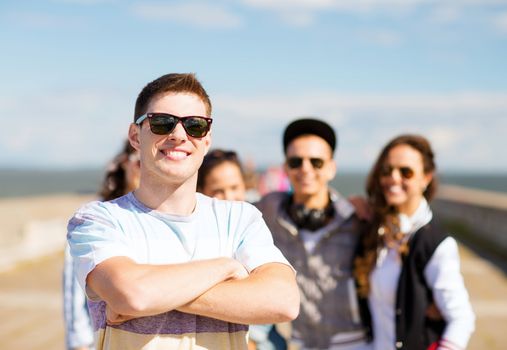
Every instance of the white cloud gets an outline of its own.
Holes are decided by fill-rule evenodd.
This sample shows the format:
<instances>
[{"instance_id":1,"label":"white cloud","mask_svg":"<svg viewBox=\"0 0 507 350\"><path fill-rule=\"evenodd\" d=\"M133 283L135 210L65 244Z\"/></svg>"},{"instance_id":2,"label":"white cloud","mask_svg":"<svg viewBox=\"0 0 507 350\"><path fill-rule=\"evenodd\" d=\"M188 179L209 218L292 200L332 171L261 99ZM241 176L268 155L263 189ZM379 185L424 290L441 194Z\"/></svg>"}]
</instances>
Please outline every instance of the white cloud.
<instances>
[{"instance_id":1,"label":"white cloud","mask_svg":"<svg viewBox=\"0 0 507 350\"><path fill-rule=\"evenodd\" d=\"M379 94L343 94L335 92L308 92L296 95L276 96L268 95L248 96L223 94L212 97L214 105L213 146L237 150L243 159L252 158L261 166L282 162L281 138L284 126L293 119L304 116L315 116L325 120L338 130L339 146L337 157L341 169L368 169L381 147L391 138L401 133L420 133L429 137L436 151L440 169L480 170L485 169L507 172L507 163L501 154L507 147L507 140L499 131L507 130L507 93L400 94L385 95ZM4 96L0 98L0 115L15 115L17 118L6 118L0 129L0 165L53 167L103 166L116 151L126 135L131 118L135 96L102 89L73 91L55 91L35 96Z\"/></svg>"},{"instance_id":2,"label":"white cloud","mask_svg":"<svg viewBox=\"0 0 507 350\"><path fill-rule=\"evenodd\" d=\"M295 27L307 27L313 23L316 17L316 16L310 13L306 13L301 11L292 11L288 12L285 12L281 14L280 15L281 19L286 23Z\"/></svg>"},{"instance_id":3,"label":"white cloud","mask_svg":"<svg viewBox=\"0 0 507 350\"><path fill-rule=\"evenodd\" d=\"M494 21L494 24L499 31L505 34L507 34L507 12L497 16Z\"/></svg>"},{"instance_id":4,"label":"white cloud","mask_svg":"<svg viewBox=\"0 0 507 350\"><path fill-rule=\"evenodd\" d=\"M462 15L463 10L457 6L450 6L443 5L445 6L438 6L433 9L429 16L429 21L437 23L451 23L456 21L460 19Z\"/></svg>"},{"instance_id":5,"label":"white cloud","mask_svg":"<svg viewBox=\"0 0 507 350\"><path fill-rule=\"evenodd\" d=\"M472 169L476 167L507 171L507 162L498 162L501 150L507 148L507 141L494 131L506 127L503 121L507 116L507 93L463 93L445 94L351 95L335 93L320 93L283 97L259 96L248 98L233 96L220 96L214 100L216 108L216 121L214 133L215 146L228 148L235 147L240 153L252 156L260 163L269 164L281 162L282 156L280 143L283 128L290 120L303 116L316 116L326 120L338 130L340 147L338 156L341 168L367 168L373 161L381 147L391 138L401 133L419 133L427 136L433 143L443 168L452 169ZM472 149L481 149L483 153L482 158L476 156L477 152L471 152Z\"/></svg>"},{"instance_id":6,"label":"white cloud","mask_svg":"<svg viewBox=\"0 0 507 350\"><path fill-rule=\"evenodd\" d=\"M444 149L442 150L452 149L459 145L461 141L464 141L464 136L466 136L460 128L457 128L450 125L444 126L433 126L427 129L426 133L429 139L432 140L435 149Z\"/></svg>"},{"instance_id":7,"label":"white cloud","mask_svg":"<svg viewBox=\"0 0 507 350\"><path fill-rule=\"evenodd\" d=\"M232 28L240 26L242 22L241 18L237 15L224 7L221 7L216 4L211 4L203 2L191 2L187 3L183 2L175 4L171 3L152 2L152 3L144 2L131 7L134 14L144 19L165 21L169 20L184 24L201 27L210 28Z\"/></svg>"},{"instance_id":8,"label":"white cloud","mask_svg":"<svg viewBox=\"0 0 507 350\"><path fill-rule=\"evenodd\" d=\"M378 29L374 31L370 30L371 31L363 31L358 34L359 38L367 42L372 43L376 45L387 47L392 47L400 44L402 40L400 33L390 30Z\"/></svg>"},{"instance_id":9,"label":"white cloud","mask_svg":"<svg viewBox=\"0 0 507 350\"><path fill-rule=\"evenodd\" d=\"M469 6L494 6L507 4L507 0L242 0L246 5L267 10L282 11L293 9L297 9L310 11L327 10L335 10L343 12L361 12L378 10L396 11L410 9L422 6L427 6L447 8L459 8Z\"/></svg>"},{"instance_id":10,"label":"white cloud","mask_svg":"<svg viewBox=\"0 0 507 350\"><path fill-rule=\"evenodd\" d=\"M424 0L314 0L244 0L244 3L253 7L276 11L297 10L313 11L330 10L334 10L346 12L361 12L388 7L403 8L424 2Z\"/></svg>"},{"instance_id":11,"label":"white cloud","mask_svg":"<svg viewBox=\"0 0 507 350\"><path fill-rule=\"evenodd\" d=\"M415 8L419 5L429 2L425 0L318 0L314 1L310 0L244 0L243 2L248 6L274 12L279 14L299 12L310 13L334 12L347 13L366 14L379 12L382 13L405 13Z\"/></svg>"},{"instance_id":12,"label":"white cloud","mask_svg":"<svg viewBox=\"0 0 507 350\"><path fill-rule=\"evenodd\" d=\"M454 22L461 18L464 10L468 8L489 8L494 10L499 6L507 5L507 0L314 0L242 0L246 6L263 10L274 13L288 24L299 25L309 25L315 22L319 14L326 13L341 13L345 14L373 16L378 15L387 15L397 17L405 17L412 14L417 10L422 9L426 10L429 14L428 20L433 23L438 23L442 24ZM303 17L305 20L296 20Z\"/></svg>"},{"instance_id":13,"label":"white cloud","mask_svg":"<svg viewBox=\"0 0 507 350\"><path fill-rule=\"evenodd\" d=\"M289 9L300 10L319 10L332 8L336 2L333 0L244 0L243 2L249 6L253 7L266 9L273 10L285 10Z\"/></svg>"},{"instance_id":14,"label":"white cloud","mask_svg":"<svg viewBox=\"0 0 507 350\"><path fill-rule=\"evenodd\" d=\"M60 167L95 166L105 163L118 147L121 141L125 137L128 125L131 119L133 101L128 101L128 97L110 91L98 90L62 91L52 91L48 93L29 96L12 97L3 97L0 101L0 115L16 116L12 118L6 118L0 131L0 164L25 167Z\"/></svg>"}]
</instances>

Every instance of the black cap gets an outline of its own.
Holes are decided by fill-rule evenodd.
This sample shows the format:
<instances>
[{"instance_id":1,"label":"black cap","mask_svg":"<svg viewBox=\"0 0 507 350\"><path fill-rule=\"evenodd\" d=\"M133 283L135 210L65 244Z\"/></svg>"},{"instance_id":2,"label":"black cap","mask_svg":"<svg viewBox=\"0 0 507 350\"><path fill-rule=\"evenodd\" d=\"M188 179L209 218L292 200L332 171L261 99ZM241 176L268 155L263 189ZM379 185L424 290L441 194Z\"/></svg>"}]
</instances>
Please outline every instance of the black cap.
<instances>
[{"instance_id":1,"label":"black cap","mask_svg":"<svg viewBox=\"0 0 507 350\"><path fill-rule=\"evenodd\" d=\"M283 135L283 139L284 153L286 153L288 145L296 138L302 135L315 135L320 137L326 141L334 152L336 145L336 136L334 131L332 127L326 123L320 120L308 118L296 120L290 123L286 128Z\"/></svg>"}]
</instances>

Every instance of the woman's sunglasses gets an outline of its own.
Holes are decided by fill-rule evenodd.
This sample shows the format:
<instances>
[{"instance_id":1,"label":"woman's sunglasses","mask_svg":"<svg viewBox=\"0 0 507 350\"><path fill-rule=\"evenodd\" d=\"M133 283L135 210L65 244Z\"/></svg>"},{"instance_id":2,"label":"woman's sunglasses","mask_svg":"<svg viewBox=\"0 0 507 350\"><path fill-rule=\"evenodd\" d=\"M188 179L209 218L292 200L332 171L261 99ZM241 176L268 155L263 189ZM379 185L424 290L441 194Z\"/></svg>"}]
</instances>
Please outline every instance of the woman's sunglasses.
<instances>
[{"instance_id":1,"label":"woman's sunglasses","mask_svg":"<svg viewBox=\"0 0 507 350\"><path fill-rule=\"evenodd\" d=\"M171 133L179 122L181 122L186 133L190 136L196 138L201 138L207 135L211 127L212 119L207 117L197 116L178 117L167 113L148 113L139 117L135 123L135 124L140 125L146 119L148 119L151 132L158 135L166 135Z\"/></svg>"},{"instance_id":2,"label":"woman's sunglasses","mask_svg":"<svg viewBox=\"0 0 507 350\"><path fill-rule=\"evenodd\" d=\"M289 157L286 162L289 168L294 169L300 168L302 166L304 158L300 157ZM321 169L323 166L325 162L323 159L319 158L309 158L311 164L314 169Z\"/></svg>"},{"instance_id":3,"label":"woman's sunglasses","mask_svg":"<svg viewBox=\"0 0 507 350\"><path fill-rule=\"evenodd\" d=\"M380 171L381 176L391 176L393 171L397 169L400 173L401 177L405 179L411 179L414 175L415 174L413 169L409 167L399 167L385 166L381 168L381 173Z\"/></svg>"}]
</instances>

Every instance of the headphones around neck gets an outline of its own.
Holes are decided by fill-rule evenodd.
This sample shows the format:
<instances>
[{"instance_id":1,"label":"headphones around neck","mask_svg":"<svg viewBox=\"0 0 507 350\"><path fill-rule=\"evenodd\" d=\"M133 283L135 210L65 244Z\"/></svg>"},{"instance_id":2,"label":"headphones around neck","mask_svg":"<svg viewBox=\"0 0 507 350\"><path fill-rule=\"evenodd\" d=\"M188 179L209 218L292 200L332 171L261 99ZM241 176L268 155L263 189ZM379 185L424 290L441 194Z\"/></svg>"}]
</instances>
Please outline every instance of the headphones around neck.
<instances>
[{"instance_id":1,"label":"headphones around neck","mask_svg":"<svg viewBox=\"0 0 507 350\"><path fill-rule=\"evenodd\" d=\"M330 198L326 207L322 209L318 209L308 208L302 204L297 204L293 202L293 198L291 195L287 202L286 210L289 216L294 222L298 228L303 229L307 229L310 231L315 231L323 227L328 224L329 220L333 217L335 212L332 200Z\"/></svg>"}]
</instances>

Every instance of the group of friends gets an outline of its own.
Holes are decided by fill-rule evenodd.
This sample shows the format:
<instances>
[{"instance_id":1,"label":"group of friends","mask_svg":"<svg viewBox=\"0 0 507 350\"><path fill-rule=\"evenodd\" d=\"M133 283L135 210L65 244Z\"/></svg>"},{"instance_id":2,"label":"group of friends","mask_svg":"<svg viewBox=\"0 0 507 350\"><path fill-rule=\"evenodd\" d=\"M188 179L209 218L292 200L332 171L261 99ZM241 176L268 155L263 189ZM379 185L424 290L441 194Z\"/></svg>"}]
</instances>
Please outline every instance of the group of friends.
<instances>
[{"instance_id":1,"label":"group of friends","mask_svg":"<svg viewBox=\"0 0 507 350\"><path fill-rule=\"evenodd\" d=\"M400 135L389 141L381 151L367 178L365 198L346 198L328 184L336 175L335 153L338 143L336 132L324 121L313 118L297 119L286 126L283 135L284 169L290 183L290 190L270 192L254 203L248 203L243 167L235 151L211 150L212 106L205 89L193 74L167 74L147 84L139 94L125 147L108 169L99 200L86 204L77 210L68 225L68 245L64 275L64 309L67 349L251 349L268 350L291 349L374 350L465 349L474 329L475 318L461 273L457 243L435 218L429 204L435 193L437 184L435 158L430 143L421 135Z\"/></svg>"}]
</instances>

